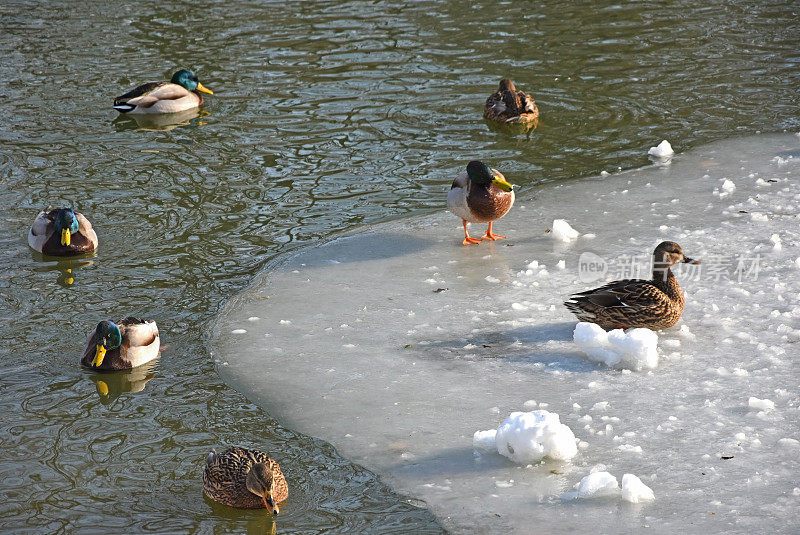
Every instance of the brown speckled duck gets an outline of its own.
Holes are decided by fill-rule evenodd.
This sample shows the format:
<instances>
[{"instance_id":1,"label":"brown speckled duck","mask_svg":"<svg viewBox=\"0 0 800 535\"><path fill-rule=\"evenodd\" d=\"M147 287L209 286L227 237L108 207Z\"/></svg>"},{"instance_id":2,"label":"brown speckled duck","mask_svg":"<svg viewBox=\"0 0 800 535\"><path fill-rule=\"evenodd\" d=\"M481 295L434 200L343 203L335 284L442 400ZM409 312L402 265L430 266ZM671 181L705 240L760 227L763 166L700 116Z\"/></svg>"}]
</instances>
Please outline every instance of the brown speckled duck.
<instances>
[{"instance_id":1,"label":"brown speckled duck","mask_svg":"<svg viewBox=\"0 0 800 535\"><path fill-rule=\"evenodd\" d=\"M231 447L219 455L213 450L208 454L203 475L204 491L208 497L227 506L250 509L265 508L276 516L279 512L278 504L288 498L288 486L277 462L269 458L264 452L238 447Z\"/></svg>"},{"instance_id":2,"label":"brown speckled duck","mask_svg":"<svg viewBox=\"0 0 800 535\"><path fill-rule=\"evenodd\" d=\"M504 124L519 124L533 126L538 121L539 111L533 98L529 94L517 89L512 81L504 77L500 82L498 90L486 100L483 116L487 119Z\"/></svg>"},{"instance_id":3,"label":"brown speckled duck","mask_svg":"<svg viewBox=\"0 0 800 535\"><path fill-rule=\"evenodd\" d=\"M465 234L464 245L480 243L482 239L494 240L506 238L492 233L492 225L494 221L504 216L510 209L514 203L515 197L512 186L499 171L480 161L472 161L467 166L466 171L459 174L453 182L447 197L447 207L454 214L462 219ZM473 238L469 235L467 228L467 222L484 223L488 222L488 229L481 239Z\"/></svg>"},{"instance_id":4,"label":"brown speckled duck","mask_svg":"<svg viewBox=\"0 0 800 535\"><path fill-rule=\"evenodd\" d=\"M92 252L98 247L98 241L97 236L91 224L81 213L75 212L71 208L54 209L50 207L38 214L29 232L28 241L31 248L45 255L60 256L72 256Z\"/></svg>"},{"instance_id":5,"label":"brown speckled duck","mask_svg":"<svg viewBox=\"0 0 800 535\"><path fill-rule=\"evenodd\" d=\"M572 295L564 305L582 321L594 323L607 330L618 328L638 328L661 329L673 326L681 317L685 302L683 291L669 267L679 263L700 264L700 262L687 257L676 242L666 241L659 244L654 251L653 280L630 279L612 282L601 287Z\"/></svg>"}]
</instances>

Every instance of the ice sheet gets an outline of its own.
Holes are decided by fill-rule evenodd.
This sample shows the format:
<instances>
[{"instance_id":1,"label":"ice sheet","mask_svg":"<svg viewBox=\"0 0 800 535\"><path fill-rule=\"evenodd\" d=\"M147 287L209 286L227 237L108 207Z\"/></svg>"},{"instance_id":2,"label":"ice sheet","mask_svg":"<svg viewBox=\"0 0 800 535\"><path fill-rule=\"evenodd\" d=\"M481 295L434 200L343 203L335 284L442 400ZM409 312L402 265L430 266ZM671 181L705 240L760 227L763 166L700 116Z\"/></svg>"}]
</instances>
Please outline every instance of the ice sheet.
<instances>
[{"instance_id":1,"label":"ice sheet","mask_svg":"<svg viewBox=\"0 0 800 535\"><path fill-rule=\"evenodd\" d=\"M512 211L493 228L510 239L463 248L460 220L445 212L380 225L279 259L246 291L226 305L214 327L213 354L223 378L289 427L330 442L344 455L380 474L394 488L426 503L448 529L458 532L559 533L595 530L621 532L648 527L651 533L797 532L800 527L800 397L798 393L800 346L800 139L788 133L719 142L672 158L671 166L655 167L521 192ZM576 319L560 304L571 293L617 278L648 274L646 261L657 242L676 240L689 256L703 260L703 265L675 269L688 297L683 318L675 327L659 333L657 368L639 371L613 369L590 361L572 342ZM476 453L472 446L474 431L495 428L510 412L536 409L556 412L581 442L578 455L569 461L519 466L494 452ZM613 474L636 473L659 499L633 505L619 500L562 500L560 496L600 463ZM564 219L582 234L566 244L545 233L555 219ZM580 254L598 264L579 275ZM750 400L774 401L774 409ZM449 184L442 184L442 205Z\"/></svg>"}]
</instances>

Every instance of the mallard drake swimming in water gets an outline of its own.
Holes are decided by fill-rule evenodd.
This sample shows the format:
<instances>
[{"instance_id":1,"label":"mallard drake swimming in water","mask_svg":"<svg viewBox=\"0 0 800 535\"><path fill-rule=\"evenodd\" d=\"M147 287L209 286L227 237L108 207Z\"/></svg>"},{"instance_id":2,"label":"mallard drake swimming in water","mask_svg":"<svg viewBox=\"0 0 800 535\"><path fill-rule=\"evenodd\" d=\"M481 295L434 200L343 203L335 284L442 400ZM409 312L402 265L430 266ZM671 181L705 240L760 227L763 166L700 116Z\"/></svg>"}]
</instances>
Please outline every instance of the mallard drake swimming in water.
<instances>
[{"instance_id":1,"label":"mallard drake swimming in water","mask_svg":"<svg viewBox=\"0 0 800 535\"><path fill-rule=\"evenodd\" d=\"M125 94L114 99L113 107L121 113L140 114L157 114L176 113L201 106L203 102L202 92L213 95L213 92L201 84L195 74L191 70L182 69L174 73L170 82L148 82L139 86Z\"/></svg>"},{"instance_id":2,"label":"mallard drake swimming in water","mask_svg":"<svg viewBox=\"0 0 800 535\"><path fill-rule=\"evenodd\" d=\"M208 454L203 475L204 491L208 497L227 506L250 509L265 508L276 516L279 512L278 504L288 498L288 486L277 462L268 457L265 453L255 450L238 447L231 447L219 455L213 450Z\"/></svg>"},{"instance_id":3,"label":"mallard drake swimming in water","mask_svg":"<svg viewBox=\"0 0 800 535\"><path fill-rule=\"evenodd\" d=\"M77 213L69 208L55 209L48 208L38 214L29 232L28 241L31 248L45 255L62 256L71 256L87 253L96 249L98 244L97 236L90 223L81 213Z\"/></svg>"},{"instance_id":4,"label":"mallard drake swimming in water","mask_svg":"<svg viewBox=\"0 0 800 535\"><path fill-rule=\"evenodd\" d=\"M607 330L618 328L626 329L643 327L655 330L673 326L681 317L685 302L683 291L669 267L679 263L700 264L700 262L685 256L681 247L676 242L666 241L659 244L654 251L653 280L630 279L612 282L601 287L572 295L564 305L582 321L594 323Z\"/></svg>"},{"instance_id":5,"label":"mallard drake swimming in water","mask_svg":"<svg viewBox=\"0 0 800 535\"><path fill-rule=\"evenodd\" d=\"M99 322L95 329L88 337L86 346L81 361L82 365L97 371L114 371L134 368L152 360L159 356L160 342L158 329L155 321L138 319L133 317L126 317L115 323L107 320Z\"/></svg>"},{"instance_id":6,"label":"mallard drake swimming in water","mask_svg":"<svg viewBox=\"0 0 800 535\"><path fill-rule=\"evenodd\" d=\"M505 124L517 124L532 125L538 121L539 111L534 100L529 94L517 89L512 81L504 77L500 82L498 90L486 100L483 116L488 119Z\"/></svg>"},{"instance_id":7,"label":"mallard drake swimming in water","mask_svg":"<svg viewBox=\"0 0 800 535\"><path fill-rule=\"evenodd\" d=\"M462 219L465 234L464 245L479 243L483 239L493 240L506 238L492 233L492 225L494 221L504 216L511 208L515 199L513 187L500 172L479 161L472 161L467 166L466 171L459 174L453 182L447 197L447 207L454 214ZM470 237L467 228L467 222L482 223L488 222L488 229L481 239Z\"/></svg>"}]
</instances>

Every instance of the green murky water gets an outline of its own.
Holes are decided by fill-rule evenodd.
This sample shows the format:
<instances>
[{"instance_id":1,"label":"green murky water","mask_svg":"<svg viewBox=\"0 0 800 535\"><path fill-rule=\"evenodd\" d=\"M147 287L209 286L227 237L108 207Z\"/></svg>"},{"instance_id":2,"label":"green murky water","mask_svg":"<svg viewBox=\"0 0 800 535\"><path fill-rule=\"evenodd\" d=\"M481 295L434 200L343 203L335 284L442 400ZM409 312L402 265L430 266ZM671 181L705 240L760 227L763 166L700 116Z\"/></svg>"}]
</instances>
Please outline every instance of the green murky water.
<instances>
[{"instance_id":1,"label":"green murky water","mask_svg":"<svg viewBox=\"0 0 800 535\"><path fill-rule=\"evenodd\" d=\"M664 4L484 2L209 2L188 3L40 2L11 1L0 4L0 201L5 229L0 238L5 260L0 291L0 531L22 533L158 532L163 533L270 533L274 524L261 513L234 511L212 505L202 498L200 476L206 450L230 444L256 446L274 453L290 481L293 495L275 524L280 533L347 531L438 532L447 527L321 442L289 431L219 380L205 344L206 325L225 299L245 286L260 266L277 254L348 229L421 211L440 210L452 176L468 159L483 158L523 188L646 163L646 149L667 137L678 151L730 135L800 128L800 18L796 1L703 6L685 0ZM77 366L87 331L100 320L131 314L157 319L166 348L156 366L121 376L97 376ZM167 78L176 66L191 67L214 92L202 115L168 131L118 117L109 109L112 98L145 79ZM59 262L42 259L28 248L25 235L37 211L49 204L73 206L91 217L102 243L95 258ZM530 139L490 131L480 117L482 102L504 74L535 95L543 120Z\"/></svg>"}]
</instances>

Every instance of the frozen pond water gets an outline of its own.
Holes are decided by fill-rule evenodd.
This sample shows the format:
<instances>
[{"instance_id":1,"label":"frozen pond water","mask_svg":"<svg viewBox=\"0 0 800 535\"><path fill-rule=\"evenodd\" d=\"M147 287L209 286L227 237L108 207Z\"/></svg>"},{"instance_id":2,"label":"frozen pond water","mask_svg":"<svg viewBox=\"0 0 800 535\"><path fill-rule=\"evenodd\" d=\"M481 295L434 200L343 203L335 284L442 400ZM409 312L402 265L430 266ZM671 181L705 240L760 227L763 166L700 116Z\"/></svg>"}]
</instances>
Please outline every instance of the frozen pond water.
<instances>
[{"instance_id":1,"label":"frozen pond water","mask_svg":"<svg viewBox=\"0 0 800 535\"><path fill-rule=\"evenodd\" d=\"M426 503L448 529L459 532L565 533L580 530L622 531L648 527L654 532L796 532L800 527L800 419L798 390L800 337L800 138L782 134L727 140L674 156L668 164L521 192L511 213L494 226L510 239L463 248L460 221L445 212L377 225L279 259L225 308L214 327L214 357L224 379L288 427L332 443L341 454L375 471L397 490ZM688 255L705 263L675 269L688 298L682 320L674 327L658 333L658 366L640 371L608 367L590 360L573 342L574 317L560 304L569 294L617 278L646 275L653 246L666 239L678 241ZM496 428L512 411L536 409L557 413L579 440L579 452L571 461L519 466L498 454L473 452L473 432ZM636 474L655 494L655 502L631 504L614 497L570 501L561 497L593 469L606 470L621 480L624 473ZM596 282L578 278L581 253L593 253L606 271ZM547 233L555 219L566 219L581 235L567 243Z\"/></svg>"}]
</instances>

